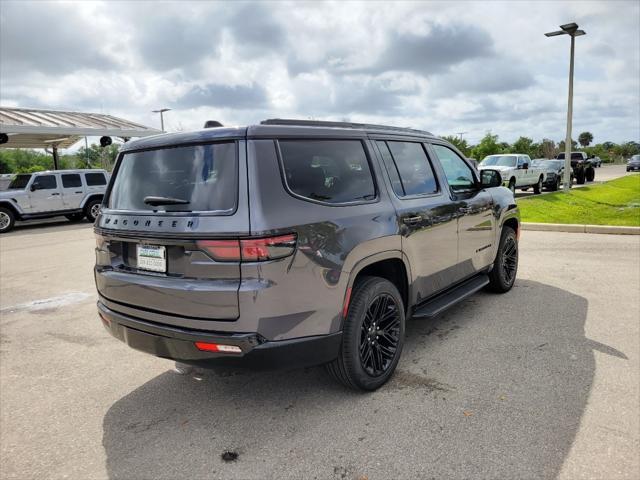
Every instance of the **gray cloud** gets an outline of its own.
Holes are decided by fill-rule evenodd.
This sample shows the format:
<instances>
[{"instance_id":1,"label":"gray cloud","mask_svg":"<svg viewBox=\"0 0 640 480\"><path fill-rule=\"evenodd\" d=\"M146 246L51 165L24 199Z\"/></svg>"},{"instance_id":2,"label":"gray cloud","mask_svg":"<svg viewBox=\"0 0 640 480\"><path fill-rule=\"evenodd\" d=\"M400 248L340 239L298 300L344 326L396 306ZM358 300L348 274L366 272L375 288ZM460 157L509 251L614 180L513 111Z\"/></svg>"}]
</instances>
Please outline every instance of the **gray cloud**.
<instances>
[{"instance_id":1,"label":"gray cloud","mask_svg":"<svg viewBox=\"0 0 640 480\"><path fill-rule=\"evenodd\" d=\"M397 71L405 71L416 72L426 76L432 75L446 70L452 66L467 60L482 57L489 57L494 55L492 39L487 32L473 25L455 24L448 26L434 24L426 35L422 36L408 33L402 34L394 33L391 37L386 48L375 63L370 67L362 70L372 72Z\"/></svg>"},{"instance_id":2,"label":"gray cloud","mask_svg":"<svg viewBox=\"0 0 640 480\"><path fill-rule=\"evenodd\" d=\"M516 59L500 57L492 59L466 62L439 76L434 80L431 92L434 96L442 97L466 93L481 94L507 92L525 89L535 84L535 76L529 71Z\"/></svg>"},{"instance_id":3,"label":"gray cloud","mask_svg":"<svg viewBox=\"0 0 640 480\"><path fill-rule=\"evenodd\" d=\"M0 2L0 60L3 76L18 76L36 71L51 74L67 73L80 69L88 69L105 70L117 67L116 61L103 50L99 31L91 33L73 5L59 4L53 6L47 3L11 2Z\"/></svg>"},{"instance_id":4,"label":"gray cloud","mask_svg":"<svg viewBox=\"0 0 640 480\"><path fill-rule=\"evenodd\" d=\"M135 33L137 41L136 46L142 62L155 70L163 71L188 67L208 56L217 56L220 45L221 30L213 25L206 16L179 16L169 12L165 14L154 15L153 20L141 26L136 26Z\"/></svg>"},{"instance_id":5,"label":"gray cloud","mask_svg":"<svg viewBox=\"0 0 640 480\"><path fill-rule=\"evenodd\" d=\"M259 109L268 107L268 98L265 89L258 85L253 84L249 86L238 85L234 86L209 84L204 86L196 86L192 88L184 95L178 98L172 105L177 108L182 108L186 109L204 106L223 108L252 109Z\"/></svg>"}]
</instances>

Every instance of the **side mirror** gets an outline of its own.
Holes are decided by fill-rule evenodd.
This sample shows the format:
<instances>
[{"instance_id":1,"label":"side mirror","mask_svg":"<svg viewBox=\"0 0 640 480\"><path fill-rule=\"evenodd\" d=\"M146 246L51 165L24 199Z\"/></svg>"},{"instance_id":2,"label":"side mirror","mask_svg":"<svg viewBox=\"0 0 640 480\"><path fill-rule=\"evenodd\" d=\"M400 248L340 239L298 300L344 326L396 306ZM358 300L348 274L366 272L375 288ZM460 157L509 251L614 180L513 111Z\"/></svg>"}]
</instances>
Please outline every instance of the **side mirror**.
<instances>
[{"instance_id":1,"label":"side mirror","mask_svg":"<svg viewBox=\"0 0 640 480\"><path fill-rule=\"evenodd\" d=\"M30 187L30 191L33 192L39 189L39 185L38 182L33 182Z\"/></svg>"},{"instance_id":2,"label":"side mirror","mask_svg":"<svg viewBox=\"0 0 640 480\"><path fill-rule=\"evenodd\" d=\"M498 170L488 169L482 169L480 172L480 184L481 188L490 188L497 187L502 185L502 178L500 173Z\"/></svg>"},{"instance_id":3,"label":"side mirror","mask_svg":"<svg viewBox=\"0 0 640 480\"><path fill-rule=\"evenodd\" d=\"M529 167L529 163L525 162L522 166L523 169L528 169Z\"/></svg>"}]
</instances>

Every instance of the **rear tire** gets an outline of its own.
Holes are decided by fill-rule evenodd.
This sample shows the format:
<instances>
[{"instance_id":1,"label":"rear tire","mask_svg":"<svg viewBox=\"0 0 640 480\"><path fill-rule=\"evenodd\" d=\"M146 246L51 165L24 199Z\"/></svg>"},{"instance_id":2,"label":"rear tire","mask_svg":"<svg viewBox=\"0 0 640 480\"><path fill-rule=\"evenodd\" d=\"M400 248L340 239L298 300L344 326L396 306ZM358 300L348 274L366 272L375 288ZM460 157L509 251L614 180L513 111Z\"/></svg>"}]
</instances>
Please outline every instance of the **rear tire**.
<instances>
[{"instance_id":1,"label":"rear tire","mask_svg":"<svg viewBox=\"0 0 640 480\"><path fill-rule=\"evenodd\" d=\"M489 274L489 283L487 287L490 290L499 293L503 293L507 292L512 288L516 278L518 263L518 242L516 232L510 227L504 225L497 253L491 272Z\"/></svg>"},{"instance_id":2,"label":"rear tire","mask_svg":"<svg viewBox=\"0 0 640 480\"><path fill-rule=\"evenodd\" d=\"M543 178L544 177L540 176L537 184L533 186L534 194L540 194L542 190L543 180Z\"/></svg>"},{"instance_id":3,"label":"rear tire","mask_svg":"<svg viewBox=\"0 0 640 480\"><path fill-rule=\"evenodd\" d=\"M100 210L100 206L103 201L100 199L92 199L86 204L84 209L84 213L88 220L92 223L94 223Z\"/></svg>"},{"instance_id":4,"label":"rear tire","mask_svg":"<svg viewBox=\"0 0 640 480\"><path fill-rule=\"evenodd\" d=\"M9 232L13 227L15 223L15 216L11 210L0 206L0 234Z\"/></svg>"},{"instance_id":5,"label":"rear tire","mask_svg":"<svg viewBox=\"0 0 640 480\"><path fill-rule=\"evenodd\" d=\"M404 305L397 288L388 280L377 277L363 277L354 287L347 317L344 321L341 347L337 358L326 365L327 371L338 381L350 388L370 391L375 390L387 382L394 372L400 357L404 341L405 325Z\"/></svg>"}]
</instances>

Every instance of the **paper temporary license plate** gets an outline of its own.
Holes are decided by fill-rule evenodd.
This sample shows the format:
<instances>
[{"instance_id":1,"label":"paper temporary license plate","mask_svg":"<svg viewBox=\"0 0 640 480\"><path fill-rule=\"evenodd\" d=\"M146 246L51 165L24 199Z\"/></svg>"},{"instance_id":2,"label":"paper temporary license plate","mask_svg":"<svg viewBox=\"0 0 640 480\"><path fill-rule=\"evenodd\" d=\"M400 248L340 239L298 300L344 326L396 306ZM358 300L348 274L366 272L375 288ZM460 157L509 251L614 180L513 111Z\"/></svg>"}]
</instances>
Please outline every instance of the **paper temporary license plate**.
<instances>
[{"instance_id":1,"label":"paper temporary license plate","mask_svg":"<svg viewBox=\"0 0 640 480\"><path fill-rule=\"evenodd\" d=\"M143 245L137 244L137 267L140 269L159 272L166 272L166 248L163 246L157 246Z\"/></svg>"}]
</instances>

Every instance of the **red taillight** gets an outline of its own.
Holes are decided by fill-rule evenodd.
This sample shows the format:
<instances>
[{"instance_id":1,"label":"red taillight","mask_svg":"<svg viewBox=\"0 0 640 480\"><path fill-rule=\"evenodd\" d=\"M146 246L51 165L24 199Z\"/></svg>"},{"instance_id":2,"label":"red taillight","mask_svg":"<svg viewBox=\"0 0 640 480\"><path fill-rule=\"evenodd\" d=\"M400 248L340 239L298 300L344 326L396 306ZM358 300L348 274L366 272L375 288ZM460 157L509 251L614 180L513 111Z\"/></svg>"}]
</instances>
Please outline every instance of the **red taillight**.
<instances>
[{"instance_id":1,"label":"red taillight","mask_svg":"<svg viewBox=\"0 0 640 480\"><path fill-rule=\"evenodd\" d=\"M224 353L243 353L239 346L232 345L227 345L219 344L204 342L195 342L195 346L201 351L217 352Z\"/></svg>"},{"instance_id":2,"label":"red taillight","mask_svg":"<svg viewBox=\"0 0 640 480\"><path fill-rule=\"evenodd\" d=\"M294 234L288 234L274 237L234 240L205 240L197 241L197 246L208 253L215 260L228 262L235 261L254 262L272 260L286 257L290 255L294 252L296 243L296 238Z\"/></svg>"},{"instance_id":3,"label":"red taillight","mask_svg":"<svg viewBox=\"0 0 640 480\"><path fill-rule=\"evenodd\" d=\"M220 261L240 261L240 244L239 240L203 240L197 241L197 245L200 249L204 250L210 254L213 259Z\"/></svg>"}]
</instances>

